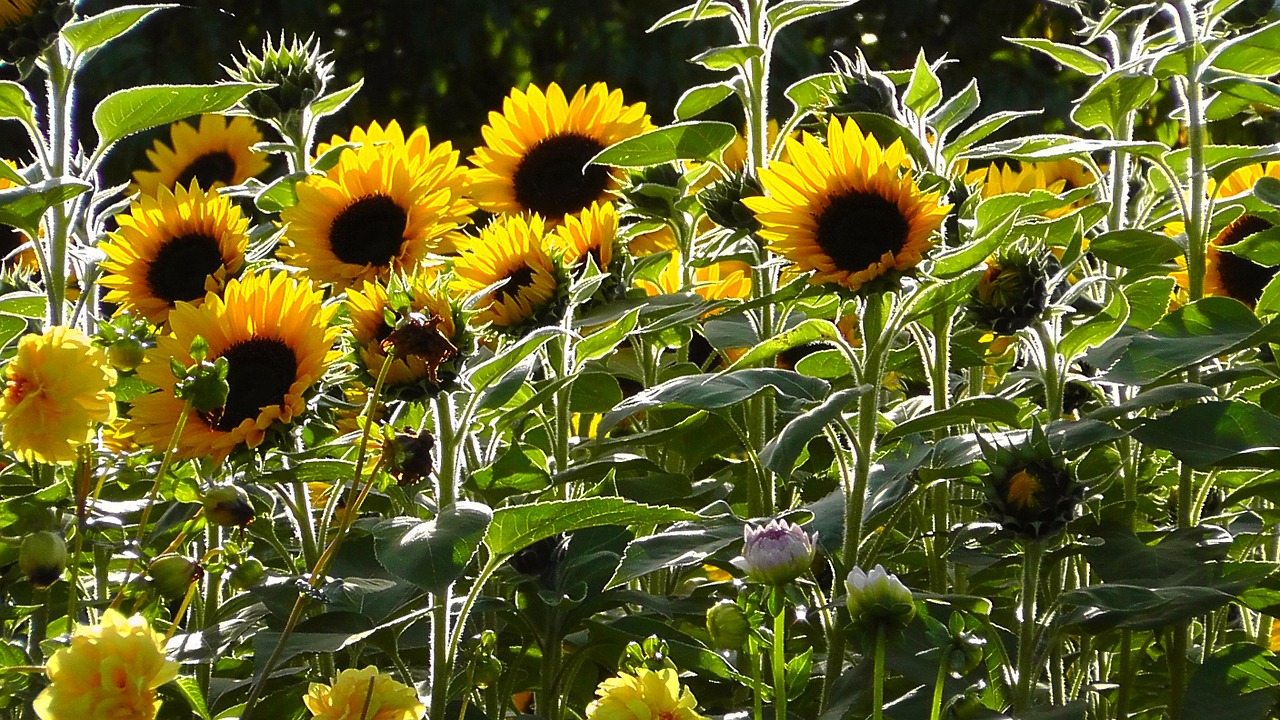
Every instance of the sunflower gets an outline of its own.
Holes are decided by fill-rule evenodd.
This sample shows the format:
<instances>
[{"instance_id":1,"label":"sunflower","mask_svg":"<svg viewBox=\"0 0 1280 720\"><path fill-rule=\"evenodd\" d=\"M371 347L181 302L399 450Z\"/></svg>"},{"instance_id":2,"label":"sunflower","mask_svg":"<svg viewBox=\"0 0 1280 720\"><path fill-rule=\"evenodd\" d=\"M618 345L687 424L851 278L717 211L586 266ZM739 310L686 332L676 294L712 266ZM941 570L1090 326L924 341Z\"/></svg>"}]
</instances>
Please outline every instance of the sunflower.
<instances>
[{"instance_id":1,"label":"sunflower","mask_svg":"<svg viewBox=\"0 0 1280 720\"><path fill-rule=\"evenodd\" d=\"M170 128L171 147L158 139L147 155L155 171L135 171L133 191L147 195L156 193L159 188L186 187L195 179L203 187L210 190L241 183L264 172L268 167L267 154L252 150L254 145L263 141L263 136L251 119L243 117L228 118L218 115L202 115L196 128L186 121L175 123Z\"/></svg>"},{"instance_id":2,"label":"sunflower","mask_svg":"<svg viewBox=\"0 0 1280 720\"><path fill-rule=\"evenodd\" d=\"M769 247L795 264L800 271L815 271L810 283L837 283L855 291L876 278L913 269L934 244L932 235L941 225L951 206L939 206L939 193L922 193L911 176L909 160L900 139L883 149L873 136L864 134L851 118L843 126L836 120L831 121L825 146L818 138L805 132L801 141L787 140L790 162L777 161L759 173L768 196L743 198L743 203L755 212L763 228L758 235L771 243Z\"/></svg>"},{"instance_id":3,"label":"sunflower","mask_svg":"<svg viewBox=\"0 0 1280 720\"><path fill-rule=\"evenodd\" d=\"M427 355L398 353L390 368L385 382L388 390L409 389L425 382L438 387L442 379L436 376L440 365L453 357L466 342L462 336L463 325L455 307L436 279L426 273L421 273L406 282L407 307L397 308L383 285L366 281L360 289L349 289L346 295L346 303L351 323L350 327L360 364L369 378L377 377L385 360L388 349L385 343L393 336L394 327L386 321L388 312L395 314L400 310L420 314L435 324L431 331L443 351Z\"/></svg>"},{"instance_id":4,"label":"sunflower","mask_svg":"<svg viewBox=\"0 0 1280 720\"><path fill-rule=\"evenodd\" d=\"M0 224L0 272L11 269L20 274L34 273L38 268L35 251L29 244L29 238L19 230L7 225ZM0 191L12 189L15 185L9 180L0 176ZM11 160L0 159L6 165L16 171L18 166ZM9 0L0 0L0 20L2 20L5 4Z\"/></svg>"},{"instance_id":5,"label":"sunflower","mask_svg":"<svg viewBox=\"0 0 1280 720\"><path fill-rule=\"evenodd\" d=\"M193 180L189 189L180 186L173 190L161 187L154 196L145 195L132 205L129 213L117 217L119 228L100 246L108 258L102 266L106 274L100 282L109 290L104 299L144 315L155 324L163 324L177 302L200 303L208 292L219 293L227 280L240 272L245 262L248 221L237 206L213 190L205 191Z\"/></svg>"},{"instance_id":6,"label":"sunflower","mask_svg":"<svg viewBox=\"0 0 1280 720\"><path fill-rule=\"evenodd\" d=\"M1257 181L1264 177L1270 177L1280 179L1280 162L1269 162L1255 164L1240 168L1234 171L1224 179L1217 189L1218 197L1222 199L1232 198L1252 190Z\"/></svg>"},{"instance_id":7,"label":"sunflower","mask_svg":"<svg viewBox=\"0 0 1280 720\"><path fill-rule=\"evenodd\" d=\"M394 122L384 129L373 123L367 131L354 131L351 139L362 143L360 147L344 150L336 165L324 175L313 175L297 184L298 203L282 213L286 245L279 254L307 268L313 278L345 288L367 280L386 280L393 269L413 270L430 252L451 252L456 231L464 225L473 208L462 195L466 171L457 165L458 156L447 142L431 148L426 129L420 129L407 138ZM333 147L344 143L335 136Z\"/></svg>"},{"instance_id":8,"label":"sunflower","mask_svg":"<svg viewBox=\"0 0 1280 720\"><path fill-rule=\"evenodd\" d=\"M969 173L964 177L967 183L980 185L983 198L1015 193L1028 194L1035 190L1043 190L1056 194L1062 194L1071 190L1091 185L1097 180L1092 172L1079 163L1068 159L1039 163L1024 163L1016 170L1012 164L1006 165L995 164ZM1090 201L1086 199L1040 212L1044 216L1050 218L1060 217Z\"/></svg>"},{"instance_id":9,"label":"sunflower","mask_svg":"<svg viewBox=\"0 0 1280 720\"><path fill-rule=\"evenodd\" d=\"M607 270L613 259L619 224L618 215L612 202L599 203L593 201L590 207L579 213L566 216L563 223L551 231L549 241L551 248L562 254L563 263L569 267L578 266L589 254L594 260L598 269Z\"/></svg>"},{"instance_id":10,"label":"sunflower","mask_svg":"<svg viewBox=\"0 0 1280 720\"><path fill-rule=\"evenodd\" d=\"M481 129L485 143L470 158L476 169L471 172L469 191L479 208L494 213L538 213L555 225L565 216L585 209L595 202L608 200L610 191L619 188L621 179L604 166L594 165L582 170L590 159L611 145L654 128L642 102L626 106L620 89L611 91L602 83L580 88L569 101L558 84L552 83L545 92L533 85L525 93L515 89L503 102L503 113L490 112L489 124Z\"/></svg>"},{"instance_id":11,"label":"sunflower","mask_svg":"<svg viewBox=\"0 0 1280 720\"><path fill-rule=\"evenodd\" d=\"M560 287L561 272L550 251L545 223L540 216L509 215L500 217L488 225L477 238L467 244L454 264L454 280L451 288L455 295L465 298L496 285L478 307L479 311L473 321L479 324L489 323L502 328L513 328L533 318L554 306Z\"/></svg>"},{"instance_id":12,"label":"sunflower","mask_svg":"<svg viewBox=\"0 0 1280 720\"><path fill-rule=\"evenodd\" d=\"M256 448L276 423L289 423L306 408L305 393L319 380L336 355L332 348L339 329L327 327L337 307L322 305L323 293L308 280L291 279L284 273L258 273L228 282L222 297L209 293L201 306L179 302L169 316L170 334L160 338L138 371L138 376L161 390L134 400L132 412L139 442L162 448L168 441L185 403L174 395L175 379L170 367L173 362L186 367L193 363L189 348L198 335L208 343L208 361L225 358L229 366L227 380L229 390L224 407L216 413L191 413L178 444L181 457L209 456L224 458L241 443Z\"/></svg>"},{"instance_id":13,"label":"sunflower","mask_svg":"<svg viewBox=\"0 0 1280 720\"><path fill-rule=\"evenodd\" d=\"M623 672L600 683L596 690L597 698L587 706L585 716L589 720L706 720L696 711L697 702L690 690L680 682L678 670L666 667L656 672L640 667L632 674Z\"/></svg>"},{"instance_id":14,"label":"sunflower","mask_svg":"<svg viewBox=\"0 0 1280 720\"><path fill-rule=\"evenodd\" d=\"M750 264L739 261L723 261L695 268L693 286L688 288L708 302L724 299L746 300L750 298L752 285ZM650 297L666 294L675 294L684 290L682 259L679 251L675 250L655 282L641 279L636 284Z\"/></svg>"},{"instance_id":15,"label":"sunflower","mask_svg":"<svg viewBox=\"0 0 1280 720\"><path fill-rule=\"evenodd\" d=\"M0 0L0 27L8 27L19 24L32 16L36 9L36 0Z\"/></svg>"},{"instance_id":16,"label":"sunflower","mask_svg":"<svg viewBox=\"0 0 1280 720\"><path fill-rule=\"evenodd\" d=\"M1253 308L1261 297L1265 288L1280 268L1261 265L1246 257L1223 250L1253 235L1270 229L1275 226L1266 219L1250 214L1244 214L1232 222L1211 240L1207 249L1204 284L1204 295L1231 297ZM1180 283L1187 276L1184 271Z\"/></svg>"}]
</instances>

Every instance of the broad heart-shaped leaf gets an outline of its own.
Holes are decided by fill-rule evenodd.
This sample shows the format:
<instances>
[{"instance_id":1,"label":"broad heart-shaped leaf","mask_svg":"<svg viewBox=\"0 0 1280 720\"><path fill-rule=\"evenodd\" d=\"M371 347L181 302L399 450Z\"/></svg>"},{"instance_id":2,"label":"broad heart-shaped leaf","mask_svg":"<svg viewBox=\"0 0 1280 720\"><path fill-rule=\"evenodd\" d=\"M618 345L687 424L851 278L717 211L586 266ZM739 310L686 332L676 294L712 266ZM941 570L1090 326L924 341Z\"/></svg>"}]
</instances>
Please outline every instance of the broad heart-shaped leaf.
<instances>
[{"instance_id":1,"label":"broad heart-shaped leaf","mask_svg":"<svg viewBox=\"0 0 1280 720\"><path fill-rule=\"evenodd\" d=\"M1104 233L1090 242L1089 251L1096 257L1109 263L1128 268L1139 267L1153 264L1158 265L1182 255L1184 250L1174 239L1162 233L1136 229L1127 229Z\"/></svg>"},{"instance_id":2,"label":"broad heart-shaped leaf","mask_svg":"<svg viewBox=\"0 0 1280 720\"><path fill-rule=\"evenodd\" d=\"M1246 306L1232 298L1206 297L1177 309L1147 331L1118 335L1088 354L1086 359L1096 367L1107 368L1106 379L1111 382L1142 386L1211 357L1230 353L1254 345L1272 341L1280 336L1280 321L1274 320L1264 326Z\"/></svg>"},{"instance_id":3,"label":"broad heart-shaped leaf","mask_svg":"<svg viewBox=\"0 0 1280 720\"><path fill-rule=\"evenodd\" d=\"M1280 695L1280 673L1274 655L1268 649L1252 643L1238 643L1217 649L1204 663L1197 667L1186 688L1181 714L1177 720L1263 720L1274 717L1271 713Z\"/></svg>"},{"instance_id":4,"label":"broad heart-shaped leaf","mask_svg":"<svg viewBox=\"0 0 1280 720\"><path fill-rule=\"evenodd\" d=\"M680 160L693 160L704 161L717 155L737 137L737 129L729 123L710 121L690 121L677 123L629 138L609 147L594 157L589 163L628 168L644 168Z\"/></svg>"},{"instance_id":5,"label":"broad heart-shaped leaf","mask_svg":"<svg viewBox=\"0 0 1280 720\"><path fill-rule=\"evenodd\" d=\"M773 390L779 398L815 402L824 398L831 387L828 383L820 379L803 376L791 371L771 368L754 368L739 370L726 374L698 374L680 377L650 388L619 404L602 419L597 432L604 434L622 420L637 412L668 404L675 404L705 410L718 410L738 404L766 390Z\"/></svg>"},{"instance_id":6,"label":"broad heart-shaped leaf","mask_svg":"<svg viewBox=\"0 0 1280 720\"><path fill-rule=\"evenodd\" d=\"M1011 400L997 397L976 397L964 399L944 410L927 413L913 418L896 426L884 435L883 441L886 442L912 434L927 432L936 429L975 422L997 423L1009 426L1018 426L1019 406Z\"/></svg>"},{"instance_id":7,"label":"broad heart-shaped leaf","mask_svg":"<svg viewBox=\"0 0 1280 720\"><path fill-rule=\"evenodd\" d=\"M0 120L12 119L20 121L29 126L34 126L34 105L30 96L22 85L11 81L0 81Z\"/></svg>"},{"instance_id":8,"label":"broad heart-shaped leaf","mask_svg":"<svg viewBox=\"0 0 1280 720\"><path fill-rule=\"evenodd\" d=\"M1097 526L1087 533L1103 542L1084 546L1084 554L1094 572L1106 583L1139 585L1151 587L1204 584L1212 578L1211 567L1227 558L1231 544L1231 535L1217 526L1199 526L1176 530L1165 535L1153 546L1145 542L1126 526L1110 523Z\"/></svg>"},{"instance_id":9,"label":"broad heart-shaped leaf","mask_svg":"<svg viewBox=\"0 0 1280 720\"><path fill-rule=\"evenodd\" d=\"M712 70L725 71L744 66L752 59L763 55L764 51L759 45L749 44L740 44L735 45L712 48L690 59L690 61Z\"/></svg>"},{"instance_id":10,"label":"broad heart-shaped leaf","mask_svg":"<svg viewBox=\"0 0 1280 720\"><path fill-rule=\"evenodd\" d=\"M1105 307L1096 315L1084 323L1071 329L1059 343L1059 351L1069 364L1078 355L1100 345L1112 337L1124 327L1130 315L1129 302L1124 294L1112 286L1110 299Z\"/></svg>"},{"instance_id":11,"label":"broad heart-shaped leaf","mask_svg":"<svg viewBox=\"0 0 1280 720\"><path fill-rule=\"evenodd\" d=\"M99 48L130 31L156 11L177 6L173 4L150 4L148 5L129 5L117 8L71 23L62 28L61 35L75 55L79 55Z\"/></svg>"},{"instance_id":12,"label":"broad heart-shaped leaf","mask_svg":"<svg viewBox=\"0 0 1280 720\"><path fill-rule=\"evenodd\" d=\"M115 92L105 98L94 110L93 122L99 137L99 149L104 148L129 135L197 115L226 111L250 93L266 86L252 83L222 83L213 85L164 85L142 86Z\"/></svg>"},{"instance_id":13,"label":"broad heart-shaped leaf","mask_svg":"<svg viewBox=\"0 0 1280 720\"><path fill-rule=\"evenodd\" d=\"M1155 630L1222 607L1234 600L1233 596L1212 587L1200 586L1183 586L1152 588L1120 584L1106 584L1077 589L1060 596L1060 603L1074 609L1060 616L1060 623L1094 633L1112 629Z\"/></svg>"},{"instance_id":14,"label":"broad heart-shaped leaf","mask_svg":"<svg viewBox=\"0 0 1280 720\"><path fill-rule=\"evenodd\" d=\"M372 530L376 540L375 548L378 561L387 571L432 593L441 593L461 576L493 519L493 511L485 505L471 502L460 502L444 509L434 520L425 522L413 517L398 517L381 522Z\"/></svg>"},{"instance_id":15,"label":"broad heart-shaped leaf","mask_svg":"<svg viewBox=\"0 0 1280 720\"><path fill-rule=\"evenodd\" d=\"M716 516L695 521L677 523L659 533L636 539L629 543L621 561L607 587L612 588L649 574L660 569L688 567L704 562L707 558L737 542L742 542L744 521L726 512Z\"/></svg>"},{"instance_id":16,"label":"broad heart-shaped leaf","mask_svg":"<svg viewBox=\"0 0 1280 720\"><path fill-rule=\"evenodd\" d=\"M505 507L496 510L483 541L494 556L505 557L538 541L563 533L604 525L649 526L697 519L699 515L683 509L642 504L616 497L593 497Z\"/></svg>"},{"instance_id":17,"label":"broad heart-shaped leaf","mask_svg":"<svg viewBox=\"0 0 1280 720\"><path fill-rule=\"evenodd\" d=\"M91 189L89 184L74 178L67 177L41 181L33 184L0 191L0 225L7 225L20 229L30 237L36 237L42 215L49 209L75 197Z\"/></svg>"},{"instance_id":18,"label":"broad heart-shaped leaf","mask_svg":"<svg viewBox=\"0 0 1280 720\"><path fill-rule=\"evenodd\" d=\"M1255 183L1254 190L1254 194L1256 198L1274 207L1280 208L1280 178L1269 176L1264 176Z\"/></svg>"},{"instance_id":19,"label":"broad heart-shaped leaf","mask_svg":"<svg viewBox=\"0 0 1280 720\"><path fill-rule=\"evenodd\" d=\"M1244 467L1280 469L1280 418L1251 403L1231 400L1196 404L1181 408L1172 413L1149 422L1133 431L1133 436L1145 445L1170 451L1179 460L1196 467Z\"/></svg>"},{"instance_id":20,"label":"broad heart-shaped leaf","mask_svg":"<svg viewBox=\"0 0 1280 720\"><path fill-rule=\"evenodd\" d=\"M1128 113L1146 104L1158 87L1158 81L1153 77L1116 72L1106 77L1091 87L1087 93L1077 103L1070 117L1083 128L1090 129L1105 127L1115 136Z\"/></svg>"},{"instance_id":21,"label":"broad heart-shaped leaf","mask_svg":"<svg viewBox=\"0 0 1280 720\"><path fill-rule=\"evenodd\" d=\"M806 18L838 10L855 4L860 0L784 0L769 8L767 15L768 25L773 33L777 33L783 27Z\"/></svg>"},{"instance_id":22,"label":"broad heart-shaped leaf","mask_svg":"<svg viewBox=\"0 0 1280 720\"><path fill-rule=\"evenodd\" d=\"M528 334L516 344L504 349L498 354L469 369L464 375L466 382L477 390L484 390L492 383L497 381L519 365L526 358L556 336L564 334L560 327L545 327Z\"/></svg>"},{"instance_id":23,"label":"broad heart-shaped leaf","mask_svg":"<svg viewBox=\"0 0 1280 720\"><path fill-rule=\"evenodd\" d=\"M832 394L818 406L792 419L777 436L766 444L760 456L764 466L780 475L787 475L791 473L804 448L812 438L821 433L826 425L838 418L852 402L869 391L871 387L863 385L856 388L841 390Z\"/></svg>"}]
</instances>

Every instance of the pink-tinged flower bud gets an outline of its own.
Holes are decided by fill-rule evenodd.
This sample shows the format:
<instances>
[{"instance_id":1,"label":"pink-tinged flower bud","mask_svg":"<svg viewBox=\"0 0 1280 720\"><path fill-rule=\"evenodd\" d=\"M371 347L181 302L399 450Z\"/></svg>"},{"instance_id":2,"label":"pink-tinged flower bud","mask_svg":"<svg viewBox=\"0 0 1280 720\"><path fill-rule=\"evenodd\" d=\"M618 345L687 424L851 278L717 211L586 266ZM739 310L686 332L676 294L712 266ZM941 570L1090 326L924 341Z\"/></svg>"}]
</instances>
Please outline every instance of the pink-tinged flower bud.
<instances>
[{"instance_id":1,"label":"pink-tinged flower bud","mask_svg":"<svg viewBox=\"0 0 1280 720\"><path fill-rule=\"evenodd\" d=\"M733 564L746 572L749 579L771 585L783 585L797 578L808 570L814 558L814 543L817 538L816 532L812 538L798 525L791 524L783 520L774 520L762 527L748 525L744 527L744 546L742 556L733 560Z\"/></svg>"},{"instance_id":2,"label":"pink-tinged flower bud","mask_svg":"<svg viewBox=\"0 0 1280 720\"><path fill-rule=\"evenodd\" d=\"M904 627L914 618L916 611L911 591L894 575L887 572L880 564L867 573L856 566L846 577L847 603L850 615L854 622L872 628L881 624Z\"/></svg>"}]
</instances>

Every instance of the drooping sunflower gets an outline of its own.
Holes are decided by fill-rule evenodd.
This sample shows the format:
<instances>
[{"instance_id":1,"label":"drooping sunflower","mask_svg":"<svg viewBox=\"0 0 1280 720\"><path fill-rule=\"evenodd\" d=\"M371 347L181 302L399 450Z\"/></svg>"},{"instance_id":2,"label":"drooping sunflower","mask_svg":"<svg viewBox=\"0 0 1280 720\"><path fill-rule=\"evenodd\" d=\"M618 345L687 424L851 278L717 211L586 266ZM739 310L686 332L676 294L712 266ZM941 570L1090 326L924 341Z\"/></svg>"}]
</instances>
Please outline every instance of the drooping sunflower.
<instances>
[{"instance_id":1,"label":"drooping sunflower","mask_svg":"<svg viewBox=\"0 0 1280 720\"><path fill-rule=\"evenodd\" d=\"M1265 162L1251 165L1237 169L1227 176L1217 188L1218 198L1223 199L1235 197L1252 190L1257 181L1264 177L1270 177L1280 179L1280 162Z\"/></svg>"},{"instance_id":2,"label":"drooping sunflower","mask_svg":"<svg viewBox=\"0 0 1280 720\"><path fill-rule=\"evenodd\" d=\"M105 274L100 283L109 290L104 299L140 313L156 324L164 324L176 303L185 301L199 306L208 292L218 293L243 268L248 240L248 220L231 200L213 190L203 191L196 180L188 187L160 188L155 196L143 195L131 208L129 213L117 217L119 228L100 246L109 259L102 264Z\"/></svg>"},{"instance_id":3,"label":"drooping sunflower","mask_svg":"<svg viewBox=\"0 0 1280 720\"><path fill-rule=\"evenodd\" d=\"M387 313L407 312L420 314L428 328L423 328L435 342L432 353L398 352L389 369L385 384L390 392L408 392L439 387L447 378L441 376L441 366L458 354L460 348L470 345L464 337L465 329L458 311L437 278L427 273L420 273L405 282L405 287L389 294L386 286L366 281L360 289L349 289L346 298L351 330L359 363L369 379L376 379L388 353L387 341L392 338L395 329L387 320ZM408 307L396 308L393 295L403 295Z\"/></svg>"},{"instance_id":4,"label":"drooping sunflower","mask_svg":"<svg viewBox=\"0 0 1280 720\"><path fill-rule=\"evenodd\" d=\"M555 82L544 91L531 85L525 93L515 89L503 102L503 113L490 112L489 124L481 129L485 144L469 158L476 168L470 174L469 193L481 209L494 213L538 213L553 225L567 215L586 209L594 202L609 200L609 192L619 187L620 179L606 167L594 165L582 170L589 160L608 146L654 128L642 102L626 106L621 90L610 90L603 82L579 89L570 100Z\"/></svg>"},{"instance_id":5,"label":"drooping sunflower","mask_svg":"<svg viewBox=\"0 0 1280 720\"><path fill-rule=\"evenodd\" d=\"M549 239L550 246L562 255L563 263L570 268L584 262L588 254L593 258L598 268L606 270L612 262L618 233L619 219L613 203L592 202L591 206L579 213L566 216L563 223L551 231Z\"/></svg>"},{"instance_id":6,"label":"drooping sunflower","mask_svg":"<svg viewBox=\"0 0 1280 720\"><path fill-rule=\"evenodd\" d=\"M340 329L328 327L336 308L323 306L323 293L308 280L290 278L287 274L263 272L228 282L222 297L209 293L201 306L178 302L169 317L170 333L160 338L137 374L161 390L134 400L132 411L139 441L158 448L168 441L185 403L174 395L175 379L170 368L171 360L185 367L194 363L189 350L196 335L208 343L208 360L227 359L229 392L222 410L214 413L191 412L177 447L181 457L208 456L224 458L241 443L254 448L263 442L267 431L278 423L287 424L304 411L307 391L317 382L337 355L332 348Z\"/></svg>"},{"instance_id":7,"label":"drooping sunflower","mask_svg":"<svg viewBox=\"0 0 1280 720\"><path fill-rule=\"evenodd\" d=\"M344 288L365 281L386 280L394 269L411 271L430 253L452 252L457 230L467 223L473 208L463 195L466 170L458 166L458 155L448 142L432 147L425 129L420 129L407 138L394 122L384 130L375 124L366 131L353 132L352 139L362 143L360 147L345 149L337 163L323 175L313 175L297 185L298 203L282 213L282 222L287 225L281 256L306 268L314 279ZM345 142L335 137L335 146Z\"/></svg>"},{"instance_id":8,"label":"drooping sunflower","mask_svg":"<svg viewBox=\"0 0 1280 720\"><path fill-rule=\"evenodd\" d=\"M75 13L75 4L69 0L0 0L0 62L30 68L36 58L56 41L61 28L71 20Z\"/></svg>"},{"instance_id":9,"label":"drooping sunflower","mask_svg":"<svg viewBox=\"0 0 1280 720\"><path fill-rule=\"evenodd\" d=\"M145 195L155 194L158 188L188 187L194 179L204 188L211 190L241 183L264 172L269 166L267 154L252 150L254 145L263 141L263 136L251 119L243 117L227 118L220 115L202 115L196 127L183 120L170 126L170 145L158 139L153 148L146 153L155 171L135 170L133 191L139 191Z\"/></svg>"},{"instance_id":10,"label":"drooping sunflower","mask_svg":"<svg viewBox=\"0 0 1280 720\"><path fill-rule=\"evenodd\" d=\"M800 141L788 140L789 162L778 161L759 172L767 196L744 198L742 202L755 212L762 226L759 235L770 243L770 248L790 260L801 271L812 271L811 284L835 283L855 291L870 282L894 272L906 272L917 266L934 243L933 234L941 225L951 206L939 206L939 193L923 193L913 180L907 155L900 140L883 149L873 136L864 134L852 118L842 125L834 119L827 132L827 145L806 132Z\"/></svg>"},{"instance_id":11,"label":"drooping sunflower","mask_svg":"<svg viewBox=\"0 0 1280 720\"><path fill-rule=\"evenodd\" d=\"M514 328L534 318L555 306L560 289L562 271L553 258L548 242L546 225L540 216L507 215L499 217L489 224L478 237L466 244L453 266L454 279L450 290L459 298L467 298L491 286L498 284L477 307L479 311L472 321L478 324L490 323L501 328Z\"/></svg>"}]
</instances>

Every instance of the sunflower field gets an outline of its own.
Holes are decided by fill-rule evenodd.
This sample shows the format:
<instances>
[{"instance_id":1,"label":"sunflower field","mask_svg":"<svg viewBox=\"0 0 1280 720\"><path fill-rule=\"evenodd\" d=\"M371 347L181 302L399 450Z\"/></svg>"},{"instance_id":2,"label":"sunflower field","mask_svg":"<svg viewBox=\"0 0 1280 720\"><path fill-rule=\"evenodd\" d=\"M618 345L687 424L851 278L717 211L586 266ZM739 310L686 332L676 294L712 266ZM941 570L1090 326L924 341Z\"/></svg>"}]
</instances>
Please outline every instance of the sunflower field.
<instances>
[{"instance_id":1,"label":"sunflower field","mask_svg":"<svg viewBox=\"0 0 1280 720\"><path fill-rule=\"evenodd\" d=\"M77 0L0 0L0 123L0 224L0 716L49 720L711 720L1266 720L1280 717L1280 2L1245 0L1044 0L1071 20L1065 31L1004 40L1083 90L1065 111L991 109L976 79L958 82L945 46L916 49L900 67L868 60L869 31L840 39L821 73L774 83L789 33L881 0L703 0L643 19L655 36L711 27L725 40L690 57L704 81L664 100L673 118L618 87L604 63L586 85L547 75L510 89L462 143L408 119L339 123L366 83L336 61L329 38L273 32L227 49L220 73L189 83L102 87L104 62L181 8L162 3L88 10Z\"/></svg>"}]
</instances>

